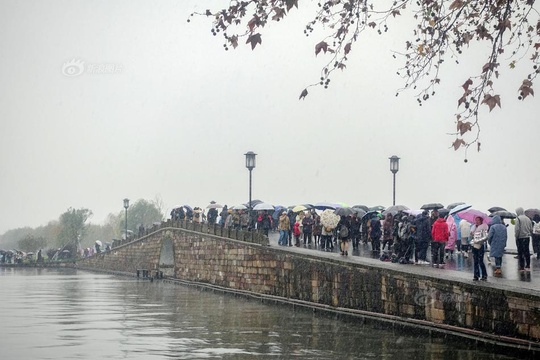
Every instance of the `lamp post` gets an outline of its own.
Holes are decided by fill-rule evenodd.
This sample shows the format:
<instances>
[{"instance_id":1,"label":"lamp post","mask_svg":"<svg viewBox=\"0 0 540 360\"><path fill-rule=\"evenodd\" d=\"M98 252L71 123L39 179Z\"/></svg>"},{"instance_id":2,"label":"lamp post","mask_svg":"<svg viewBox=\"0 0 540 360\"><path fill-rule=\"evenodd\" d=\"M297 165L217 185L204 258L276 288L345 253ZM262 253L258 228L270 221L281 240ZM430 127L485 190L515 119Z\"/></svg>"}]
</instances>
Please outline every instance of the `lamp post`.
<instances>
[{"instance_id":1,"label":"lamp post","mask_svg":"<svg viewBox=\"0 0 540 360\"><path fill-rule=\"evenodd\" d=\"M396 189L396 174L399 170L399 162L400 158L398 156L394 155L389 158L390 162L390 171L392 172L393 176L393 205L395 205L395 201L396 195L395 197Z\"/></svg>"},{"instance_id":2,"label":"lamp post","mask_svg":"<svg viewBox=\"0 0 540 360\"><path fill-rule=\"evenodd\" d=\"M129 239L128 238L127 227L127 212L129 205L129 199L125 198L123 201L125 210L125 240Z\"/></svg>"},{"instance_id":3,"label":"lamp post","mask_svg":"<svg viewBox=\"0 0 540 360\"><path fill-rule=\"evenodd\" d=\"M249 223L248 225L251 229L252 225L252 174L252 170L255 168L256 164L256 155L253 151L249 151L245 154L246 166L246 167L249 171Z\"/></svg>"}]
</instances>

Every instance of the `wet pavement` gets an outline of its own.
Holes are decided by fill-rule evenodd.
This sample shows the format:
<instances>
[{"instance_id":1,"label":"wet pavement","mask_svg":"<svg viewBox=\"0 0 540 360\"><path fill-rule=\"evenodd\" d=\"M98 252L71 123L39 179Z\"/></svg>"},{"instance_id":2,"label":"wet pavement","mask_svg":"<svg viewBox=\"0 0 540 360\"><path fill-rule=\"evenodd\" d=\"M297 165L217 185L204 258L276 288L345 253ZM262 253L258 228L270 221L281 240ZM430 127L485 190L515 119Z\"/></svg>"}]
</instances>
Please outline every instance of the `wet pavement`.
<instances>
[{"instance_id":1,"label":"wet pavement","mask_svg":"<svg viewBox=\"0 0 540 360\"><path fill-rule=\"evenodd\" d=\"M471 253L467 258L460 254L456 254L445 260L444 268L435 268L430 265L401 264L383 261L373 257L370 244L360 244L359 249L353 251L351 243L349 250L349 256L341 256L336 245L333 252L327 252L314 245L310 247L282 246L278 245L279 232L271 232L269 236L270 246L277 247L290 252L306 254L348 262L358 263L379 268L387 268L398 271L414 274L432 276L437 278L478 284L478 286L489 286L503 290L509 290L534 294L536 296L540 296L540 261L535 256L531 256L531 272L522 272L518 270L518 262L515 252L511 249L504 255L502 263L502 276L493 277L494 260L492 257L488 263L487 252L485 258L485 262L488 274L488 282L473 281L473 261ZM430 253L428 249L428 260Z\"/></svg>"}]
</instances>

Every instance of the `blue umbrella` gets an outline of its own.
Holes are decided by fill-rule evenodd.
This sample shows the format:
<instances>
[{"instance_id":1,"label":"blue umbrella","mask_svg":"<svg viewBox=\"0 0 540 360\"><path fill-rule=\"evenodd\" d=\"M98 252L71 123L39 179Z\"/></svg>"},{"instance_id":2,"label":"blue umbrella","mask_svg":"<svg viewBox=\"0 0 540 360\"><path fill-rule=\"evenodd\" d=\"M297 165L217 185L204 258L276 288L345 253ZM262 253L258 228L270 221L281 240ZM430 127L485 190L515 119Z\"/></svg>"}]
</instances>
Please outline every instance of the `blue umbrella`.
<instances>
[{"instance_id":1,"label":"blue umbrella","mask_svg":"<svg viewBox=\"0 0 540 360\"><path fill-rule=\"evenodd\" d=\"M314 206L315 209L319 210L323 210L330 209L335 210L338 206L335 204L323 202L319 202L314 205Z\"/></svg>"},{"instance_id":2,"label":"blue umbrella","mask_svg":"<svg viewBox=\"0 0 540 360\"><path fill-rule=\"evenodd\" d=\"M187 205L183 205L183 207L184 207L190 211L193 211L193 208L191 206Z\"/></svg>"}]
</instances>

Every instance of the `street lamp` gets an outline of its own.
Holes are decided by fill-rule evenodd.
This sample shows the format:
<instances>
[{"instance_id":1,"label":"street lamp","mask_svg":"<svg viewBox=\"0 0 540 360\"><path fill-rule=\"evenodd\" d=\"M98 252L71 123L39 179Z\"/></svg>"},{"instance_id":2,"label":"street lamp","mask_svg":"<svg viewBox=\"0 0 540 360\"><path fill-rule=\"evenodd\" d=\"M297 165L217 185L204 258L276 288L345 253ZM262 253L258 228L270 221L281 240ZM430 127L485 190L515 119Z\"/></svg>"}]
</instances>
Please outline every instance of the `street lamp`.
<instances>
[{"instance_id":1,"label":"street lamp","mask_svg":"<svg viewBox=\"0 0 540 360\"><path fill-rule=\"evenodd\" d=\"M396 195L395 197L396 188L395 183L396 185L396 174L399 170L399 162L400 158L395 155L394 155L389 158L390 162L390 171L392 172L393 176L393 205L395 205L395 201Z\"/></svg>"},{"instance_id":2,"label":"street lamp","mask_svg":"<svg viewBox=\"0 0 540 360\"><path fill-rule=\"evenodd\" d=\"M128 239L127 226L127 212L129 205L129 199L125 198L123 201L125 210L125 237L126 241Z\"/></svg>"},{"instance_id":3,"label":"street lamp","mask_svg":"<svg viewBox=\"0 0 540 360\"><path fill-rule=\"evenodd\" d=\"M249 223L249 227L253 226L252 225L252 174L252 170L255 168L256 164L256 155L253 151L248 151L245 155L246 163L246 167L249 171Z\"/></svg>"}]
</instances>

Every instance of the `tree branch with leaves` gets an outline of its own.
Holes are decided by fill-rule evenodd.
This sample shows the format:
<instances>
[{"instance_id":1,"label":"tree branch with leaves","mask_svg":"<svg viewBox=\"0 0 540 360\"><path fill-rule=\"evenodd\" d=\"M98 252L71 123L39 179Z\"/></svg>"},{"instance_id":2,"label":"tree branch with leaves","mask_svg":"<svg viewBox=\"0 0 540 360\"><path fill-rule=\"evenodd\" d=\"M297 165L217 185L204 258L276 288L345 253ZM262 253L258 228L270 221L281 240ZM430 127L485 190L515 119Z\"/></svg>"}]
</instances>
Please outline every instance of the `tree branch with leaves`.
<instances>
[{"instance_id":1,"label":"tree branch with leaves","mask_svg":"<svg viewBox=\"0 0 540 360\"><path fill-rule=\"evenodd\" d=\"M404 86L397 90L396 96L405 90L412 89L419 105L436 95L436 87L441 82L440 71L446 60L452 60L459 64L459 60L470 48L473 43L488 45L489 51L484 65L475 72L457 80L464 90L457 100L457 109L454 118L456 131L450 133L454 138L451 146L456 150L463 147L467 148L474 144L480 151L480 107L486 105L490 112L501 105L501 97L495 85L501 71L510 71L521 61L529 63L530 69L524 79L518 79L516 86L518 100L523 100L530 95L534 95L533 82L539 74L540 19L534 0L502 0L478 1L456 0L451 1L419 0L376 1L372 0L328 0L319 2L312 21L308 22L303 31L308 38L316 27L321 27L326 35L314 42L315 56L326 56L328 60L321 70L318 80L307 86L300 93L300 99L305 99L310 88L320 86L328 89L332 73L337 70L345 70L353 50L360 41L362 33L374 32L379 36L387 32L395 17L407 15L414 19L415 25L402 51L396 50L392 56L402 58L404 63L397 73L403 78ZM243 41L253 50L263 42L262 31L270 21L279 22L292 11L299 8L300 0L232 0L227 7L218 11L207 10L203 13L194 13L190 16L203 15L213 18L212 35L222 34L224 38L224 49L235 48Z\"/></svg>"}]
</instances>

